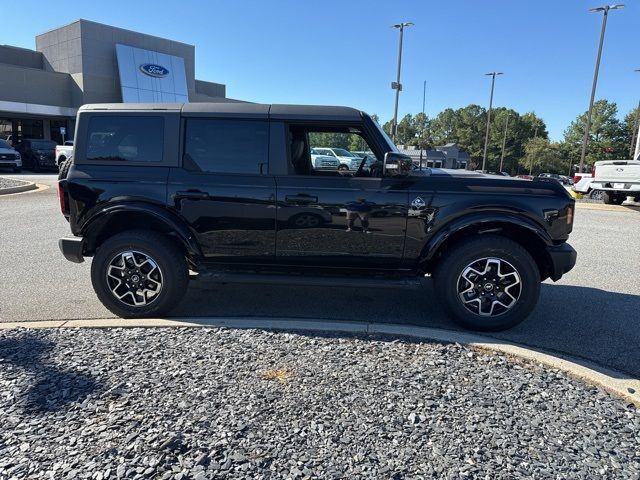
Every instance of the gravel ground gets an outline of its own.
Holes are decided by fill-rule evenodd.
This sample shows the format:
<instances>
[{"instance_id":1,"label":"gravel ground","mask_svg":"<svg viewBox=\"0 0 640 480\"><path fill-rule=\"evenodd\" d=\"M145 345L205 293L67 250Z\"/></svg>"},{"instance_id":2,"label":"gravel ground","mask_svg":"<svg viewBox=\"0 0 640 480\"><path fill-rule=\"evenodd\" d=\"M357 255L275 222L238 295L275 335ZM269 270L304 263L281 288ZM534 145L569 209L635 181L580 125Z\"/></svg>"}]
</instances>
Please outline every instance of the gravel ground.
<instances>
[{"instance_id":1,"label":"gravel ground","mask_svg":"<svg viewBox=\"0 0 640 480\"><path fill-rule=\"evenodd\" d=\"M184 478L523 478L640 478L640 411L601 391L558 372L453 345L358 337L315 336L247 330L205 329L143 329L61 330L13 330L0 332L0 479L11 478Z\"/></svg>"},{"instance_id":2,"label":"gravel ground","mask_svg":"<svg viewBox=\"0 0 640 480\"><path fill-rule=\"evenodd\" d=\"M6 188L14 187L26 184L28 182L21 180L9 178L0 177L0 190Z\"/></svg>"}]
</instances>

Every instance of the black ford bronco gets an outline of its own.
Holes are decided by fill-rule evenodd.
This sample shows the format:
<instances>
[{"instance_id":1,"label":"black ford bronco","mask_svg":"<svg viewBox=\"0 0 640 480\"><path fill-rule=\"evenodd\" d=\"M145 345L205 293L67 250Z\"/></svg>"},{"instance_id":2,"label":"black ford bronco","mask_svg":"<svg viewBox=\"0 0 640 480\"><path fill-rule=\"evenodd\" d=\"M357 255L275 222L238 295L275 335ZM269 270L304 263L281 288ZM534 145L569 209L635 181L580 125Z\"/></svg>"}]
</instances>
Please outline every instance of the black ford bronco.
<instances>
[{"instance_id":1,"label":"black ford bronco","mask_svg":"<svg viewBox=\"0 0 640 480\"><path fill-rule=\"evenodd\" d=\"M573 225L574 201L556 181L513 179L460 170L446 170L415 167L408 156L401 155L380 127L366 113L347 107L267 105L236 103L191 104L87 104L78 112L74 158L63 166L59 186L60 205L75 238L64 238L58 243L65 257L75 263L92 256L91 277L97 296L108 309L122 317L163 316L182 299L190 278L206 275L226 281L297 283L316 285L360 285L395 286L415 283L419 277L432 276L438 298L452 317L466 327L483 330L507 329L526 318L537 303L541 280L558 280L576 261L576 251L566 243ZM330 155L338 156L350 169L331 169Z\"/></svg>"}]
</instances>

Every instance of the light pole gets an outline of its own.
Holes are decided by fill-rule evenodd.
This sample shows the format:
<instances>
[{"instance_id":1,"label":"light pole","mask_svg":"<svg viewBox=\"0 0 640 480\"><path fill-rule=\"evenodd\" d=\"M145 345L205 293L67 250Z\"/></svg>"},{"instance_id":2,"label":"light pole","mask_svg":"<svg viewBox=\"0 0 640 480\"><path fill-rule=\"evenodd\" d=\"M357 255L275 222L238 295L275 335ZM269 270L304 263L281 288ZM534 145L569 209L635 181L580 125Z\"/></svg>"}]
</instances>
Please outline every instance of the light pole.
<instances>
[{"instance_id":1,"label":"light pole","mask_svg":"<svg viewBox=\"0 0 640 480\"><path fill-rule=\"evenodd\" d=\"M592 87L590 100L582 147L579 171L583 173L586 153L589 137L591 122L592 112L596 89L600 64L606 26L609 11L623 8L624 4L614 4L590 9L589 12L603 12L603 17L600 37Z\"/></svg>"},{"instance_id":2,"label":"light pole","mask_svg":"<svg viewBox=\"0 0 640 480\"><path fill-rule=\"evenodd\" d=\"M418 143L418 147L420 148L420 169L422 169L423 154L423 150L421 144L420 146L420 141L424 135L424 128L426 123L425 112L426 90L426 80L424 80L423 87L423 92L422 113L423 117L422 118L423 122Z\"/></svg>"},{"instance_id":3,"label":"light pole","mask_svg":"<svg viewBox=\"0 0 640 480\"><path fill-rule=\"evenodd\" d=\"M489 107L487 115L487 127L486 132L484 149L482 166L482 170L485 171L487 153L489 134L490 129L491 113L493 97L495 81L495 76L504 74L501 72L492 72L490 73L486 73L487 76L492 76L491 88L490 99Z\"/></svg>"},{"instance_id":4,"label":"light pole","mask_svg":"<svg viewBox=\"0 0 640 480\"><path fill-rule=\"evenodd\" d=\"M392 89L396 90L393 122L392 127L392 139L394 143L396 142L397 130L397 119L399 98L399 94L402 89L402 86L400 82L401 68L404 28L415 25L411 22L402 22L391 26L400 30L398 59L397 68L397 74L396 81L392 83Z\"/></svg>"},{"instance_id":5,"label":"light pole","mask_svg":"<svg viewBox=\"0 0 640 480\"><path fill-rule=\"evenodd\" d=\"M509 119L511 115L512 114L508 113L505 122L504 134L503 138L502 149L500 165L499 172L503 172L503 163L505 154L505 150L507 134L508 129Z\"/></svg>"}]
</instances>

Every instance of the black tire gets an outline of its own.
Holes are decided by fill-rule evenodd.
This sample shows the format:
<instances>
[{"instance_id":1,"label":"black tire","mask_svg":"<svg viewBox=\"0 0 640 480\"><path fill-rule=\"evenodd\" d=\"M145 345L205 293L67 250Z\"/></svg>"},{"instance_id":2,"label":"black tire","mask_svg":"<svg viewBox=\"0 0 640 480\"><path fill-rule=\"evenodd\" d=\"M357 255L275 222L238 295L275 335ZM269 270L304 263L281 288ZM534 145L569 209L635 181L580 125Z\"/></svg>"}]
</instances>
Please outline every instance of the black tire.
<instances>
[{"instance_id":1,"label":"black tire","mask_svg":"<svg viewBox=\"0 0 640 480\"><path fill-rule=\"evenodd\" d=\"M604 192L603 193L603 200L605 204L621 205L627 197L624 195L620 195L612 193L606 191Z\"/></svg>"},{"instance_id":2,"label":"black tire","mask_svg":"<svg viewBox=\"0 0 640 480\"><path fill-rule=\"evenodd\" d=\"M41 170L41 166L39 161L37 158L33 158L32 163L32 171L35 172L40 172Z\"/></svg>"},{"instance_id":3,"label":"black tire","mask_svg":"<svg viewBox=\"0 0 640 480\"><path fill-rule=\"evenodd\" d=\"M125 318L138 318L158 316L163 315L177 305L184 295L188 284L188 270L185 257L175 244L164 235L157 232L142 230L134 230L124 232L111 237L100 246L93 259L91 267L91 278L93 287L98 297L105 307L118 316ZM112 285L119 281L107 277L110 265L124 252L136 252L143 256L137 259L148 257L157 265L160 273L160 286L157 293L144 305L137 306L129 304L135 298L141 298L132 294L123 294L124 300L119 300L112 291ZM153 273L143 271L144 267L128 267L129 263L124 267L133 269L133 276L137 275L134 269L139 268L138 274L143 278L148 273L150 278ZM123 278L117 290L118 294L129 289L125 282L132 280ZM117 273L119 267L114 267L110 273ZM157 272L155 278L154 283L158 281Z\"/></svg>"},{"instance_id":4,"label":"black tire","mask_svg":"<svg viewBox=\"0 0 640 480\"><path fill-rule=\"evenodd\" d=\"M613 195L611 199L611 203L615 205L621 205L626 199L626 195L623 194L619 195Z\"/></svg>"},{"instance_id":5,"label":"black tire","mask_svg":"<svg viewBox=\"0 0 640 480\"><path fill-rule=\"evenodd\" d=\"M73 163L72 159L66 159L59 168L58 176L58 180L62 180L66 179L67 176L72 163Z\"/></svg>"},{"instance_id":6,"label":"black tire","mask_svg":"<svg viewBox=\"0 0 640 480\"><path fill-rule=\"evenodd\" d=\"M475 239L467 240L455 246L445 254L438 264L433 275L436 295L441 301L446 312L459 324L468 329L483 331L496 331L508 329L518 324L527 318L537 304L540 290L540 274L536 263L529 253L519 244L504 237L493 235L483 235ZM491 302L491 307L486 309L497 314L490 316L483 316L473 311L476 304L472 301L465 306L458 293L472 285L461 277L469 265L480 265L488 258L500 260L504 266L502 273L507 273L513 269L519 276L520 284L505 287L506 283L495 283L488 277L486 282L478 277L476 288L470 294L472 298L478 293L478 308L482 308L482 301ZM495 300L510 302L510 308L505 308ZM517 277L506 275L504 281L515 282ZM507 295L507 291L512 294L517 297L514 302ZM486 284L494 283L491 289Z\"/></svg>"}]
</instances>

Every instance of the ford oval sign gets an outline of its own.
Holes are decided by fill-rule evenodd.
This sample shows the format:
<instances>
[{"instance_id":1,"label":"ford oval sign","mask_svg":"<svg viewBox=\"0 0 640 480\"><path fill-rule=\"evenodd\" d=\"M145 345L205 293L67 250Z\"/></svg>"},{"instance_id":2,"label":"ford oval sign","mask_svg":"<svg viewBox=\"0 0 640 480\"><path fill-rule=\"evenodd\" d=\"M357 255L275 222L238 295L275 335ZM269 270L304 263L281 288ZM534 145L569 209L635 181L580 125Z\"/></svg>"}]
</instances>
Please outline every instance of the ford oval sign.
<instances>
[{"instance_id":1,"label":"ford oval sign","mask_svg":"<svg viewBox=\"0 0 640 480\"><path fill-rule=\"evenodd\" d=\"M154 77L160 78L165 77L169 74L169 70L162 66L155 64L144 64L140 66L140 70L147 75Z\"/></svg>"}]
</instances>

